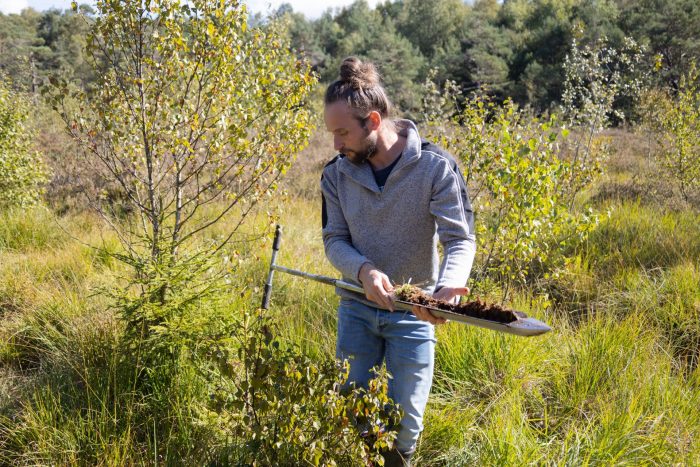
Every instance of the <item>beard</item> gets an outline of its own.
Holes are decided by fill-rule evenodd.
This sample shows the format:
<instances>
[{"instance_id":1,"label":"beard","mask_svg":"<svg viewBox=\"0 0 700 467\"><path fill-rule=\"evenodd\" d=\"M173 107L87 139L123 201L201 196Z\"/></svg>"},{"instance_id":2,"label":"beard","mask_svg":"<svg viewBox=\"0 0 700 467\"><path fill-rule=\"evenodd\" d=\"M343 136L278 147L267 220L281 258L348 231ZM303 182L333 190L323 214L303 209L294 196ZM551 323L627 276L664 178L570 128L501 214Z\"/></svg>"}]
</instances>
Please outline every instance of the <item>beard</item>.
<instances>
[{"instance_id":1,"label":"beard","mask_svg":"<svg viewBox=\"0 0 700 467\"><path fill-rule=\"evenodd\" d=\"M376 138L369 137L369 131L366 131L366 137L362 148L357 150L346 148L343 150L343 154L352 162L357 165L360 165L372 157L376 154L377 150Z\"/></svg>"}]
</instances>

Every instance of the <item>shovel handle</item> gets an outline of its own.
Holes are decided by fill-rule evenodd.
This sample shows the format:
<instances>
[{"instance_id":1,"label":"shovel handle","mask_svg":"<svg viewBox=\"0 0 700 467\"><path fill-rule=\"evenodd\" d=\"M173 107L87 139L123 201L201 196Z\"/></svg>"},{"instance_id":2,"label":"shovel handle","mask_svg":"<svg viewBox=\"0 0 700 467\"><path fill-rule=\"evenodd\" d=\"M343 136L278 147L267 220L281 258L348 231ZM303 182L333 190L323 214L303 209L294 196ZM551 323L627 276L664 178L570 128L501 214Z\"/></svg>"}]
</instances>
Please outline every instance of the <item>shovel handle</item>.
<instances>
[{"instance_id":1,"label":"shovel handle","mask_svg":"<svg viewBox=\"0 0 700 467\"><path fill-rule=\"evenodd\" d=\"M280 245L281 239L281 226L277 224L276 228L275 235L273 243L273 250L271 259L270 268L268 274L267 280L264 287L264 293L261 308L267 310L269 306L272 288L272 282L275 268L276 264L276 260Z\"/></svg>"}]
</instances>

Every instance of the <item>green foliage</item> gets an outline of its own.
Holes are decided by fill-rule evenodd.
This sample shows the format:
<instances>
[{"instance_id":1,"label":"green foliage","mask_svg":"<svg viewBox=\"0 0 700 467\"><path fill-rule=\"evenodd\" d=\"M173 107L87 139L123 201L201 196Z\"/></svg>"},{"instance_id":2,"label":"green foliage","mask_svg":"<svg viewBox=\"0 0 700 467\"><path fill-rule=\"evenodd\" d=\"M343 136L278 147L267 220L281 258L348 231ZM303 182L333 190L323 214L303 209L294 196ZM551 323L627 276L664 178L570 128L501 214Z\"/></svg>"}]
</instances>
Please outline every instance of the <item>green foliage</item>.
<instances>
[{"instance_id":1,"label":"green foliage","mask_svg":"<svg viewBox=\"0 0 700 467\"><path fill-rule=\"evenodd\" d=\"M402 8L399 14L398 23L398 30L414 44L422 54L434 63L436 58L453 55L456 51L459 34L468 11L468 7L462 2L458 0L439 0L428 2L417 0L408 0L401 3Z\"/></svg>"},{"instance_id":2,"label":"green foliage","mask_svg":"<svg viewBox=\"0 0 700 467\"><path fill-rule=\"evenodd\" d=\"M574 325L569 319L550 314L546 317L557 332L535 340L515 338L462 326L446 326L439 329L436 357L435 397L429 405L424 440L435 438L429 447L422 444L418 459L422 465L470 465L474 463L492 465L523 463L529 465L566 462L573 464L598 463L609 464L615 459L625 459L635 464L656 463L693 463L699 453L688 442L698 434L698 416L692 408L698 399L692 383L676 372L663 339L655 330L652 317L642 312L632 313L626 317L609 313L611 303L601 303L594 310L600 313ZM523 296L517 303L518 307L536 316L543 303ZM462 428L447 438L454 440L446 454L441 435L454 429L455 422Z\"/></svg>"},{"instance_id":3,"label":"green foliage","mask_svg":"<svg viewBox=\"0 0 700 467\"><path fill-rule=\"evenodd\" d=\"M38 12L31 8L25 8L20 15L0 15L0 67L12 83L15 89L37 95L41 86L45 84L49 74L56 73L72 78L86 86L94 81L94 74L85 66L83 48L87 24L69 10L62 12L56 9L43 12ZM81 11L87 13L91 11L88 6L81 6Z\"/></svg>"},{"instance_id":4,"label":"green foliage","mask_svg":"<svg viewBox=\"0 0 700 467\"><path fill-rule=\"evenodd\" d=\"M97 72L105 62L112 66L100 75L95 93L77 90L58 78L47 94L87 159L105 168L122 192L121 203L114 204L102 197L90 200L122 239L124 253L117 257L134 269L130 285L119 293L119 306L126 324L126 347L143 349L149 362L178 358L180 347L178 328L199 302L219 286L225 272L214 256L232 240L252 208L274 190L277 178L286 170L297 151L305 144L310 130L310 115L304 101L314 81L307 66L295 59L274 27L248 30L245 9L238 4L203 0L184 4L163 0L143 5L139 2L100 3L87 38L87 56ZM195 242L216 223L227 225L228 229L205 244ZM135 218L123 224L119 219L123 212L134 212ZM204 274L211 265L218 266L213 274Z\"/></svg>"},{"instance_id":5,"label":"green foliage","mask_svg":"<svg viewBox=\"0 0 700 467\"><path fill-rule=\"evenodd\" d=\"M54 247L63 243L66 239L65 233L59 229L50 210L40 205L30 208L13 207L0 213L0 251L5 249L16 250L36 250Z\"/></svg>"},{"instance_id":6,"label":"green foliage","mask_svg":"<svg viewBox=\"0 0 700 467\"><path fill-rule=\"evenodd\" d=\"M203 1L184 5L164 0L144 8L137 2L121 5L106 3L101 5L88 39L88 54L97 70L103 61L114 65L100 77L99 90L92 96L72 90L58 79L50 96L86 157L105 167L124 192L125 204L139 216L137 227L121 232L126 242L131 235L144 236L147 246L138 252L128 249L129 253L149 255L156 263L160 254L172 257L194 236L217 222L227 222L235 228L214 246L220 247L228 241L252 206L271 191L277 178L289 165L293 156L305 143L310 127L308 110L303 102L313 83L308 67L291 56L275 29L247 31L245 9ZM198 216L200 209L225 201L205 218ZM108 219L117 214L112 207L101 205L102 211ZM81 107L74 107L71 98L75 98Z\"/></svg>"},{"instance_id":7,"label":"green foliage","mask_svg":"<svg viewBox=\"0 0 700 467\"><path fill-rule=\"evenodd\" d=\"M562 112L572 125L589 128L596 133L608 126L611 120L622 122L628 120L622 110L614 104L626 97L636 99L642 88L642 79L639 75L642 66L645 49L637 44L632 38L625 37L622 45L619 49L611 45L607 38L599 38L591 45L580 46L576 38L572 40L570 51L566 56L563 66L565 71L564 90L562 96Z\"/></svg>"},{"instance_id":8,"label":"green foliage","mask_svg":"<svg viewBox=\"0 0 700 467\"><path fill-rule=\"evenodd\" d=\"M390 443L395 413L386 398L386 381L382 375L365 391L340 391L345 372L332 361L336 300L325 286L278 278L276 289L277 325L249 310L264 266L250 245L221 246L228 258L209 255L225 241L245 211L241 202L230 209L228 218L190 236L174 253L170 250L175 214L165 215L155 257L149 220L171 200L163 190L144 218L123 190L114 217L102 206L122 237L136 240L121 249L113 235L108 252L97 253L73 244L53 228L46 210L5 210L0 224L0 465L280 464L380 464L379 448ZM581 242L565 248L540 227L528 224L530 212L550 223L580 215L573 208L555 220L539 207L521 205L501 191L517 193L537 202L537 194L519 191L529 182L547 195L553 176L562 176L554 201L569 200L599 172L571 169L573 140L600 126L582 124L565 137L548 118L533 122L509 102L503 109L482 98L463 108L432 86L430 122L447 124L429 128L472 169L466 172L476 203L482 265L492 236L505 234L493 228L502 211L504 223L523 213L522 244L545 250L549 268L563 263L559 276L531 285L540 272L539 259L529 262L526 287L511 292L512 306L551 324L556 331L536 339L521 339L455 324L437 329L436 376L415 461L423 466L456 465L569 464L699 465L700 459L699 365L700 249L697 214L686 207L670 213L658 204L607 202L599 208L611 212ZM592 32L572 55L596 48L592 37L610 37L608 45L621 51L617 24L658 54L663 80L674 85L694 53L696 2L493 2L486 0L467 7L469 31L456 32L459 48L434 60L466 65L458 84L463 87L502 77L506 63L509 82L494 94L526 96L544 108L565 84L564 58L578 18L589 18ZM207 132L192 100L175 101L169 89L156 98L157 80L144 88L148 106L135 99L119 101L140 88L133 67L119 88L114 73L110 95L120 103L116 111L88 93L83 111L66 99L66 111L79 110L73 131L84 130L100 150L114 141L129 158L111 167L145 181L145 152L132 150L144 134L163 137L165 150L155 152L171 164L153 165L162 187L174 178L175 157L186 129L202 132L205 143L215 140L217 132ZM30 89L32 73L29 52L34 56L38 82L50 67L71 68L72 52L55 61L51 56L82 41L78 26L55 12L51 18L31 12L0 17L0 66L11 75L15 87ZM374 31L389 23L398 31L402 5L395 1L377 9L386 17L377 22L369 7L344 17L342 27L330 13L310 26L323 40L317 50L307 24L297 17L290 33L296 43L311 43L312 55L329 64L332 47L377 46ZM327 268L317 230L318 206L302 198L289 203L284 222L298 241L283 252L303 269ZM220 47L194 48L191 31L210 30L206 24L171 37L188 45L176 56L185 71L200 58L222 57ZM72 215L63 220L73 235L100 240L93 224ZM217 217L225 203L197 208L187 233ZM103 284L102 290L122 291L130 283L113 314L103 293L90 293L91 284ZM246 132L242 139L277 138L281 129L263 125ZM656 110L670 111L682 94L672 91L653 101ZM406 44L417 50L411 30L394 36L397 58ZM125 20L111 23L117 28L149 23L159 16L154 13ZM213 146L188 140L195 150L187 153L196 163ZM482 283L511 280L493 263ZM120 116L131 104L155 117L150 120ZM115 120L121 134L90 109L93 104ZM169 126L159 119L174 107L181 119ZM260 32L249 25L231 48ZM270 74L264 87L248 83L246 90L276 89ZM269 221L263 214L251 232L261 232ZM597 103L584 79L581 96ZM275 43L268 29L255 44ZM259 100L235 108L253 110L266 104ZM573 234L579 219L563 227L564 237ZM393 46L375 52L390 62ZM130 64L119 54L113 73ZM127 264L128 281L114 280ZM552 153L564 161L560 167L548 161ZM131 12L131 2L109 2ZM232 94L235 85L210 89ZM240 173L255 174L255 164L248 164ZM263 189L256 200L271 204ZM177 77L164 61L167 79ZM674 148L673 139L664 139L664 149ZM156 73L146 59L141 70ZM280 39L280 54L290 44ZM226 104L209 100L220 111ZM126 262L109 261L115 253ZM430 63L419 53L417 64ZM323 165L309 165L311 175ZM210 184L204 194L218 193ZM283 65L293 71L293 59Z\"/></svg>"},{"instance_id":9,"label":"green foliage","mask_svg":"<svg viewBox=\"0 0 700 467\"><path fill-rule=\"evenodd\" d=\"M648 123L652 130L657 132L658 140L661 150L657 153L657 157L667 172L676 182L683 198L686 202L697 198L697 194L700 190L700 78L696 65L692 64L688 73L682 76L677 91L665 93L661 92L653 92L649 94L647 105Z\"/></svg>"},{"instance_id":10,"label":"green foliage","mask_svg":"<svg viewBox=\"0 0 700 467\"><path fill-rule=\"evenodd\" d=\"M310 63L312 67L317 67L329 59L324 49L319 35L314 27L314 23L307 21L305 17L300 13L295 13L289 4L285 3L280 6L272 19L277 22L282 23L284 29L280 32L289 37L290 43L293 49Z\"/></svg>"},{"instance_id":11,"label":"green foliage","mask_svg":"<svg viewBox=\"0 0 700 467\"><path fill-rule=\"evenodd\" d=\"M0 465L76 464L165 465L236 464L235 459L271 459L275 452L253 453L250 438L229 393L254 371L245 372L239 352L247 353L250 362L268 370L254 396L264 421L256 427L292 427L308 441L314 434L313 419L337 433L343 418L330 421L323 408L338 394L328 395L342 374L333 363L337 299L327 286L281 275L276 278L274 308L260 322L250 303L259 299L255 287L266 268L265 261L247 252L261 249L248 244L229 259L238 265L228 290L217 291L218 299L191 308L201 317L179 336L189 347L176 362L177 376L158 368L147 377L136 371L137 355L123 350L123 323L108 309L103 294L90 293L90 283L112 284L120 263L97 264L97 258L67 241L51 241L0 252ZM576 250L562 273L544 289L537 283L512 293L511 306L552 325L553 332L530 340L454 323L437 328L436 372L415 462L426 467L450 465L571 464L697 465L700 460L700 434L698 345L699 339L700 220L693 210L665 211L659 206L609 200L599 209L611 211ZM280 251L281 262L331 275L315 225L319 222L316 200L291 199L281 221L294 240ZM63 220L91 243L99 240L98 219L71 216ZM292 466L313 460L309 443L282 447ZM306 404L282 406L279 419L272 412L286 392L305 398ZM320 458L351 459L348 465L363 465L357 447ZM23 224L44 224L45 212L30 210ZM77 270L77 280L58 281L69 270ZM246 327L257 343L238 338ZM311 386L301 382L324 380L311 396ZM342 394L345 407L353 407L354 396ZM313 409L308 424L300 414L306 407ZM269 353L271 359L255 358L255 349ZM362 441L348 429L342 439ZM258 217L259 227L267 224L264 216ZM297 341L304 351L286 344ZM287 374L277 360L287 362ZM146 382L153 391L142 391Z\"/></svg>"},{"instance_id":12,"label":"green foliage","mask_svg":"<svg viewBox=\"0 0 700 467\"><path fill-rule=\"evenodd\" d=\"M373 58L383 70L390 92L402 109L416 110L419 99L417 85L429 69L438 68L440 83L449 78L464 88L489 86L487 92L501 99L509 97L522 106L529 105L539 111L557 107L564 90L565 73L563 65L573 37L585 45L593 45L599 38L606 37L614 48L621 49L625 36L631 37L660 57L659 83L675 86L692 61L700 59L697 32L700 28L700 9L694 0L594 1L511 0L507 2L488 0L469 2L446 0L427 2L394 0L381 3L373 10L363 0L358 0L349 7L327 11L320 19L308 20L284 3L267 19L259 13L251 16L249 26L269 24L283 18L288 23L284 28L294 49L308 60L325 82L334 78L340 60L350 54ZM50 74L60 73L86 89L94 89L98 75L88 63L82 49L89 23L70 10L37 12L28 7L19 15L3 15L0 19L0 65L18 89L36 92ZM90 19L95 15L90 7L81 4L80 9ZM587 28L583 35L577 34L582 24Z\"/></svg>"},{"instance_id":13,"label":"green foliage","mask_svg":"<svg viewBox=\"0 0 700 467\"><path fill-rule=\"evenodd\" d=\"M572 197L576 194L571 187L581 188L575 181L583 176L582 169L560 158L558 141L569 134L566 130L559 133L554 116L545 122L529 117L508 100L500 107L491 101L476 97L464 103L464 107L445 123L438 115L427 113L427 134L461 161L472 202L478 215L476 233L479 242L476 279L477 283L489 276L501 281L506 295L510 285L525 283L531 273L548 274L563 262L562 246L569 242L582 240L596 220L590 213L576 214L568 210ZM429 110L451 105L457 95L447 87L447 96L442 97L442 103L427 105ZM440 101L439 92L428 83L435 101Z\"/></svg>"},{"instance_id":14,"label":"green foliage","mask_svg":"<svg viewBox=\"0 0 700 467\"><path fill-rule=\"evenodd\" d=\"M633 112L632 103L636 103L643 88L644 76L644 47L639 46L632 38L624 37L620 48L613 46L607 38L598 38L590 45L582 46L573 38L570 51L566 56L563 66L565 77L563 84L561 111L569 126L576 130L569 145L567 159L571 163L569 189L574 195L582 190L601 174L604 161L609 155L608 141L600 135L612 122L621 123L629 120L627 113ZM583 30L577 29L577 35L583 35Z\"/></svg>"},{"instance_id":15,"label":"green foliage","mask_svg":"<svg viewBox=\"0 0 700 467\"><path fill-rule=\"evenodd\" d=\"M380 370L366 389L352 388L343 389L349 369L347 361L343 366L325 357L320 361L313 361L293 347L286 347L277 339L273 338L274 323L263 317L246 313L234 338L239 344L231 345L229 336L213 343L208 350L218 364L211 379L216 382L216 389L212 397L212 405L204 416L221 429L221 436L226 442L218 461L223 464L246 465L356 465L374 463L384 465L379 451L391 449L396 432L389 429L398 423L400 413L387 396L387 374Z\"/></svg>"},{"instance_id":16,"label":"green foliage","mask_svg":"<svg viewBox=\"0 0 700 467\"><path fill-rule=\"evenodd\" d=\"M31 91L35 81L33 76L36 71L36 62L47 54L49 48L43 47L43 42L36 32L40 18L40 14L33 10L27 9L20 15L0 15L0 41L2 53L0 55L0 66L16 89L24 92Z\"/></svg>"},{"instance_id":17,"label":"green foliage","mask_svg":"<svg viewBox=\"0 0 700 467\"><path fill-rule=\"evenodd\" d=\"M484 5L476 4L473 11L465 19L460 45L461 53L445 56L443 61L446 69L444 73L445 78L455 81L463 90L478 89L482 92L504 99L507 95L509 82L509 66L513 53L513 45L512 40L496 23L495 18L488 18L489 11L483 11Z\"/></svg>"},{"instance_id":18,"label":"green foliage","mask_svg":"<svg viewBox=\"0 0 700 467\"><path fill-rule=\"evenodd\" d=\"M237 4L204 0L185 3L162 0L149 3L147 9L139 2L101 2L87 41L87 51L96 70L102 62L111 64L92 95L56 79L50 97L85 156L104 166L122 190L126 220L103 199L92 199L119 236L124 250L112 254L131 270L124 287L106 289L124 326L120 341L118 366L127 370L135 405L144 404L133 415L149 427L129 438L130 444L147 445L167 434L164 446L151 446L156 455L177 455L185 459L213 459L226 463L298 464L324 465L381 462L380 450L391 447L397 416L386 394L386 376L375 380L368 390L339 391L345 377L332 361L317 365L295 349L281 349L268 318L239 317L234 305L223 306L220 297L230 297L227 284L240 270L223 254L231 241L245 239L238 231L255 205L269 197L276 187L275 182L306 142L310 128L310 111L304 101L314 82L307 64L296 60L278 29L286 26L280 22L248 30L245 9ZM207 440L192 447L189 438L204 434ZM369 430L364 439L359 435L359 425ZM149 423L163 419L151 434ZM236 306L248 307L237 299Z\"/></svg>"},{"instance_id":19,"label":"green foliage","mask_svg":"<svg viewBox=\"0 0 700 467\"><path fill-rule=\"evenodd\" d=\"M5 83L3 76L0 73L0 208L10 206L27 206L37 202L42 192L42 185L46 180L46 169L39 153L32 148L31 135L26 123L30 108L24 96L9 89Z\"/></svg>"},{"instance_id":20,"label":"green foliage","mask_svg":"<svg viewBox=\"0 0 700 467\"><path fill-rule=\"evenodd\" d=\"M563 65L573 38L579 34L580 24L586 25L585 37L581 37L580 43L594 42L596 38L604 36L617 39L620 35L616 25L618 13L616 4L612 1L591 2L587 1L566 1L538 0L533 2L525 1L507 2L501 10L501 21L511 29L514 36L515 52L509 68L511 77L514 81L510 90L510 95L521 104L527 103L538 111L546 110L559 101L562 95L565 77Z\"/></svg>"},{"instance_id":21,"label":"green foliage","mask_svg":"<svg viewBox=\"0 0 700 467\"><path fill-rule=\"evenodd\" d=\"M633 37L640 43L646 44L650 52L659 58L658 63L660 73L657 74L658 82L662 87L676 87L682 74L687 74L693 61L698 62L700 58L700 38L697 33L700 28L700 6L693 0L646 0L634 2L619 2L620 11L619 24L625 34Z\"/></svg>"},{"instance_id":22,"label":"green foliage","mask_svg":"<svg viewBox=\"0 0 700 467\"><path fill-rule=\"evenodd\" d=\"M558 2L542 0L533 2L519 1L505 4L501 14L503 22L514 32L516 45L513 59L510 68L510 76L514 81L510 95L519 103L528 103L538 110L545 109L549 103L557 100L561 94L561 87L563 72L561 67L571 36L571 21L573 2Z\"/></svg>"}]
</instances>

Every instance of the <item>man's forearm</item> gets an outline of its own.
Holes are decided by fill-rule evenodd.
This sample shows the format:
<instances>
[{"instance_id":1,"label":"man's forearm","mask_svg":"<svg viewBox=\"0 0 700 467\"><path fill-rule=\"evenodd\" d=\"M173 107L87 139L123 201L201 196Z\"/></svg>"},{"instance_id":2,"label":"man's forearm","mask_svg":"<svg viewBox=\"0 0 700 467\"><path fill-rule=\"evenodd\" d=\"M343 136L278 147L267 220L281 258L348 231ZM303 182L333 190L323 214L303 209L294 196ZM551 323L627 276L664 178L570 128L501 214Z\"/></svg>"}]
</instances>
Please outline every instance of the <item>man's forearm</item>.
<instances>
[{"instance_id":1,"label":"man's forearm","mask_svg":"<svg viewBox=\"0 0 700 467\"><path fill-rule=\"evenodd\" d=\"M349 279L359 282L360 269L367 263L371 264L370 260L363 255L350 243L346 240L336 237L335 238L324 235L324 243L326 255L333 266L340 271L343 276Z\"/></svg>"},{"instance_id":2,"label":"man's forearm","mask_svg":"<svg viewBox=\"0 0 700 467\"><path fill-rule=\"evenodd\" d=\"M444 253L436 288L437 289L444 287L463 287L466 283L470 274L475 255L476 247L475 236L469 235L467 239L451 241L448 245L444 245Z\"/></svg>"}]
</instances>

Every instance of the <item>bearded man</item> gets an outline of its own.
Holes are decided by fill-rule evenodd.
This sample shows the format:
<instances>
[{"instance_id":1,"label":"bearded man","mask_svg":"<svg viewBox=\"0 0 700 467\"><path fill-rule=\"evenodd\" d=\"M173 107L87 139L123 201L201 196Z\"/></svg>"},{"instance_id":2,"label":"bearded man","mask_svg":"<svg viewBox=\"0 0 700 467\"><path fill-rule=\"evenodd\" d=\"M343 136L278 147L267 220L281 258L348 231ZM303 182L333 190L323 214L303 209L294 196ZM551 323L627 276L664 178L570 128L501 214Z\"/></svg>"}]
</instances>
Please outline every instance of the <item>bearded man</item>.
<instances>
[{"instance_id":1,"label":"bearded man","mask_svg":"<svg viewBox=\"0 0 700 467\"><path fill-rule=\"evenodd\" d=\"M411 280L435 298L450 301L468 293L466 285L475 253L473 215L463 178L453 158L440 148L420 138L416 125L410 120L390 120L391 106L374 65L350 56L341 64L340 77L328 87L325 96L324 121L334 140L334 148L340 153L324 168L321 184L323 199L323 238L326 255L346 281L361 284L365 296L337 288L341 299L338 311L337 357L350 362L349 382L364 387L371 377L371 369L385 362L390 375L389 396L404 409L394 449L385 455L387 465L409 465L423 427L422 420L432 382L435 341L434 325L445 322L424 308L415 306L411 312L395 311L392 296L394 284ZM439 258L438 241L443 246L443 258Z\"/></svg>"}]
</instances>

